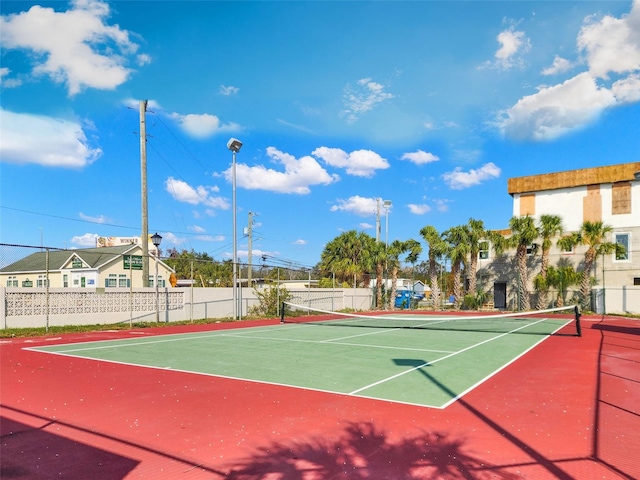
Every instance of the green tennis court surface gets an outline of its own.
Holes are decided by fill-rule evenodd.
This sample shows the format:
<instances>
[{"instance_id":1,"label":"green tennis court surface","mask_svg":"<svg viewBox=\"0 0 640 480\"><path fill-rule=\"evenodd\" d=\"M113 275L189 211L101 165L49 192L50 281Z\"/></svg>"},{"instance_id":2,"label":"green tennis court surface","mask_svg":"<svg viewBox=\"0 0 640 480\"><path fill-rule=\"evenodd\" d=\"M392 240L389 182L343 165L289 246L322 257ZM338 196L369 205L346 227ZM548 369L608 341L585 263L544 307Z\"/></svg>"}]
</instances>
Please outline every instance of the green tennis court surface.
<instances>
[{"instance_id":1,"label":"green tennis court surface","mask_svg":"<svg viewBox=\"0 0 640 480\"><path fill-rule=\"evenodd\" d=\"M282 324L265 327L254 327L175 335L165 335L117 340L36 347L29 350L133 365L217 376L418 405L443 408L570 322L566 319L536 319L530 322L518 323L503 332L485 331L415 330L387 328L355 328L347 326L320 326L309 324Z\"/></svg>"}]
</instances>

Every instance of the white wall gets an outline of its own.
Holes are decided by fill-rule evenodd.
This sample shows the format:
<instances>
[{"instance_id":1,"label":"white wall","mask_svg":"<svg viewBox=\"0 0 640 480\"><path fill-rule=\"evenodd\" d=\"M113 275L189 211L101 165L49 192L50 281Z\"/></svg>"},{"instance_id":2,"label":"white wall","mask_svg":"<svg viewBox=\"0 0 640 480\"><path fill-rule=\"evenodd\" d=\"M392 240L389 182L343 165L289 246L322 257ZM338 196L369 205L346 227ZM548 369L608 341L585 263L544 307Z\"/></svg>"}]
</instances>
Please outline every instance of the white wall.
<instances>
[{"instance_id":1,"label":"white wall","mask_svg":"<svg viewBox=\"0 0 640 480\"><path fill-rule=\"evenodd\" d=\"M535 192L535 213L534 217L538 218L544 214L558 215L562 217L564 230L569 231L578 231L583 221L583 199L587 194L587 186L567 188ZM616 229L625 228L640 225L640 182L631 182L632 196L631 214L612 214L612 184L600 184L600 194L602 198L602 222ZM520 216L520 200L521 194L515 194L513 198L513 216Z\"/></svg>"}]
</instances>

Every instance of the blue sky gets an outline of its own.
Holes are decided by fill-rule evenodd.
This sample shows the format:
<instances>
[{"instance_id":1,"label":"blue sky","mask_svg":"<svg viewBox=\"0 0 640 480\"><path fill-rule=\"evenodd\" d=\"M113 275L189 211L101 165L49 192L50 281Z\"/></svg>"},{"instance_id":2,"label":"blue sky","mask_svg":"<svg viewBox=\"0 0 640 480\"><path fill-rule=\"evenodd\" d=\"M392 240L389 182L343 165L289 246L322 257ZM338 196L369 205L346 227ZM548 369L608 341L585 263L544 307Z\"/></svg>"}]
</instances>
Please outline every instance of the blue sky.
<instances>
[{"instance_id":1,"label":"blue sky","mask_svg":"<svg viewBox=\"0 0 640 480\"><path fill-rule=\"evenodd\" d=\"M268 262L315 266L326 243L348 229L362 230L376 237L377 198L393 202L388 212L381 208L381 240L420 239L419 230L429 224L442 231L476 217L490 228L505 228L512 213L512 200L507 191L507 178L640 160L640 1L487 1L214 2L77 0L70 2L1 1L0 242L75 248L94 246L96 236L136 236L141 231L139 101L147 100L149 232L163 235L162 246L205 252L222 261L232 255L232 192L228 140L234 136L245 144L237 156L238 257L246 260L248 243L243 231L253 211L253 256L267 255Z\"/></svg>"}]
</instances>

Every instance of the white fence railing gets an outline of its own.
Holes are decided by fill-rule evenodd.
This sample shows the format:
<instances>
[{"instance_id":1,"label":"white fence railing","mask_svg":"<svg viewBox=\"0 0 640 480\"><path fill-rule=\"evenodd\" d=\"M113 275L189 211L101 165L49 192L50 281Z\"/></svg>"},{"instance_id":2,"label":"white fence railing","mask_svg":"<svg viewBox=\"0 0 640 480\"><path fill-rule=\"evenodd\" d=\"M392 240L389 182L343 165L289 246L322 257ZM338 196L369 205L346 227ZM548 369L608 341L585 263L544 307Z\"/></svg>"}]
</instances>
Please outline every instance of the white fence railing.
<instances>
[{"instance_id":1,"label":"white fence railing","mask_svg":"<svg viewBox=\"0 0 640 480\"><path fill-rule=\"evenodd\" d=\"M170 322L211 318L233 318L232 288L162 288L157 291L153 288L138 288L134 289L120 288L99 289L25 288L0 287L0 329L77 325L115 324L129 322L153 322L158 317L161 322ZM297 289L289 290L296 302L301 302L313 308L329 310L367 310L372 307L371 289L341 289ZM252 307L260 303L252 289L243 288L238 296L240 317L245 317Z\"/></svg>"}]
</instances>

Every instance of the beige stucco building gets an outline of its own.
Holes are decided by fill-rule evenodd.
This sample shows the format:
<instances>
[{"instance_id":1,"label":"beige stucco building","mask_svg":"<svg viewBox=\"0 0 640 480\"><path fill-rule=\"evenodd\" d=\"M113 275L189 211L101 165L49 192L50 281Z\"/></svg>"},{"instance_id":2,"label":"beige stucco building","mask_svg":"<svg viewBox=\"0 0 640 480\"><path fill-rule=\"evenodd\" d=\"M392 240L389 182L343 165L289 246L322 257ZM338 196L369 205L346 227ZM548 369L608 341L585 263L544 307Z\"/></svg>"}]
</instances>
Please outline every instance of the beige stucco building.
<instances>
[{"instance_id":1,"label":"beige stucco building","mask_svg":"<svg viewBox=\"0 0 640 480\"><path fill-rule=\"evenodd\" d=\"M529 216L539 219L543 214L557 215L562 218L565 233L578 231L584 221L600 221L612 228L611 236L606 240L624 245L626 251L625 255L608 254L598 258L592 275L595 280L593 309L616 313L631 312L640 313L640 162L622 164L514 178L508 179L508 193L513 197L513 216ZM513 251L498 259L489 246L481 253L479 261L478 278L484 289L492 289L496 308L514 308L516 304L516 272ZM562 251L554 242L550 257L550 265L570 265L580 271L585 251L585 247L578 247L573 251ZM529 263L530 279L528 289L534 296L533 279L539 268L540 256L531 255Z\"/></svg>"}]
</instances>

